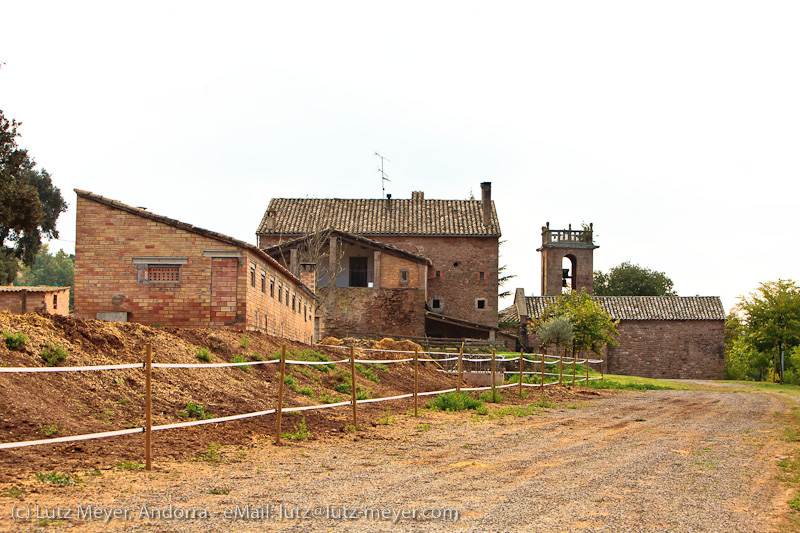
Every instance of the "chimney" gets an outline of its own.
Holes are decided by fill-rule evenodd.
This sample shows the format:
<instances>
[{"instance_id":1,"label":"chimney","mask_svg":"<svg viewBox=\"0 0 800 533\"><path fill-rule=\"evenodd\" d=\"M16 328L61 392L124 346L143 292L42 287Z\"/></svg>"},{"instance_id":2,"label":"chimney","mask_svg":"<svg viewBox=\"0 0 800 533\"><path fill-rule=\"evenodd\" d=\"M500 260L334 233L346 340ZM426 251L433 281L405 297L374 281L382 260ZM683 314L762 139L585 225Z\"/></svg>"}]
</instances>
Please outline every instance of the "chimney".
<instances>
[{"instance_id":1,"label":"chimney","mask_svg":"<svg viewBox=\"0 0 800 533\"><path fill-rule=\"evenodd\" d=\"M419 201L423 201L424 199L424 191L412 191L412 201L416 202Z\"/></svg>"},{"instance_id":2,"label":"chimney","mask_svg":"<svg viewBox=\"0 0 800 533\"><path fill-rule=\"evenodd\" d=\"M483 211L483 222L484 226L488 227L491 223L492 208L491 197L491 182L481 182L482 198L481 202Z\"/></svg>"},{"instance_id":3,"label":"chimney","mask_svg":"<svg viewBox=\"0 0 800 533\"><path fill-rule=\"evenodd\" d=\"M267 210L265 219L266 225L266 229L270 230L274 230L276 225L276 211L272 210Z\"/></svg>"},{"instance_id":4,"label":"chimney","mask_svg":"<svg viewBox=\"0 0 800 533\"><path fill-rule=\"evenodd\" d=\"M316 293L316 279L315 275L316 263L307 263L305 262L300 264L299 278L304 285L309 288L312 292Z\"/></svg>"}]
</instances>

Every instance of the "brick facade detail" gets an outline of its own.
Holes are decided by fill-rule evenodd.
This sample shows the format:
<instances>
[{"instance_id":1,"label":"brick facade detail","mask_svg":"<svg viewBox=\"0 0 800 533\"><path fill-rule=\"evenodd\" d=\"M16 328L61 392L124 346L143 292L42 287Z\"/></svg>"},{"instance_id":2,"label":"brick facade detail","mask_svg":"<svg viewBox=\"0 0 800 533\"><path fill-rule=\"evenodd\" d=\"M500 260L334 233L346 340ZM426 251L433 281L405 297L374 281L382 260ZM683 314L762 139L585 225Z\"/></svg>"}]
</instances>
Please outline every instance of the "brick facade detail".
<instances>
[{"instance_id":1,"label":"brick facade detail","mask_svg":"<svg viewBox=\"0 0 800 533\"><path fill-rule=\"evenodd\" d=\"M396 289L377 289L352 287L319 288L321 300L325 302L324 319L324 336L345 337L407 336L420 337L425 336L424 319L424 296L420 288Z\"/></svg>"},{"instance_id":2,"label":"brick facade detail","mask_svg":"<svg viewBox=\"0 0 800 533\"><path fill-rule=\"evenodd\" d=\"M26 313L41 312L66 316L69 314L69 287L57 288L52 288L52 290L42 290L35 288L27 290L16 286L13 290L0 290L0 310L5 310L15 313Z\"/></svg>"},{"instance_id":3,"label":"brick facade detail","mask_svg":"<svg viewBox=\"0 0 800 533\"><path fill-rule=\"evenodd\" d=\"M192 231L187 225L105 199L93 200L90 193L78 192L75 269L75 315L96 318L98 313L125 312L130 322L180 326L223 326L262 331L302 342L312 342L314 322L302 311L314 300L297 279L256 249L246 244L203 230ZM150 265L176 265L179 270L179 279L167 281L155 281L142 272ZM270 295L269 285L272 278L294 297L294 310ZM266 276L265 289L262 293L261 272ZM251 276L255 269L255 285Z\"/></svg>"}]
</instances>

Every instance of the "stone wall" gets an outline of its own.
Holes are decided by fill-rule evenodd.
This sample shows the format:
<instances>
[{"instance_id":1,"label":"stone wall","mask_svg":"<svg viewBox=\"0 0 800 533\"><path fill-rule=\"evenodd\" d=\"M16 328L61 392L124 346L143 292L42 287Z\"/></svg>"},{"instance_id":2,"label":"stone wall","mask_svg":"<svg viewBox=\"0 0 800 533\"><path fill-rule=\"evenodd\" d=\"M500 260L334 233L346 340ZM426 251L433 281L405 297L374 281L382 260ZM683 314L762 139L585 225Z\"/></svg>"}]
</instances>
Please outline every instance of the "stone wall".
<instances>
[{"instance_id":1,"label":"stone wall","mask_svg":"<svg viewBox=\"0 0 800 533\"><path fill-rule=\"evenodd\" d=\"M419 289L378 289L347 287L338 287L332 290L329 286L318 289L321 298L325 303L324 335L340 338L350 336L379 338L385 336L404 336L421 337L425 335L424 320L424 297Z\"/></svg>"}]
</instances>

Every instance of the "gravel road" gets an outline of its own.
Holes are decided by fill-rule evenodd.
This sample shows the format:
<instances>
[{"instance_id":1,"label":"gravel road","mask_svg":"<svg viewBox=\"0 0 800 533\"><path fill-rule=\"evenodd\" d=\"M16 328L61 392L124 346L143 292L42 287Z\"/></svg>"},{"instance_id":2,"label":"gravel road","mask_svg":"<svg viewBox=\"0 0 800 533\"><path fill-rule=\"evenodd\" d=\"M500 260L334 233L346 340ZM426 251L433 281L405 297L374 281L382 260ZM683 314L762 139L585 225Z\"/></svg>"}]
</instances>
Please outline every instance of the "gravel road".
<instances>
[{"instance_id":1,"label":"gravel road","mask_svg":"<svg viewBox=\"0 0 800 533\"><path fill-rule=\"evenodd\" d=\"M217 466L204 461L161 465L154 472L112 471L87 479L83 487L47 488L18 500L15 505L65 508L85 512L87 504L104 511L119 509L128 512L128 520L61 520L62 528L95 531L427 531L536 532L775 531L787 497L775 479L781 448L773 413L787 409L780 397L751 393L679 391L618 392L595 399L578 401L528 416L479 416L463 413L423 412L418 419L403 415L364 432L360 438L350 435L277 447L260 440L245 450L222 449ZM0 500L1 526L23 531L34 524L9 522L9 499ZM148 520L141 512L174 514ZM194 513L199 518L204 510L212 516L193 519L174 515ZM432 519L409 518L414 509ZM292 518L277 521L279 511ZM48 530L59 529L52 519ZM309 518L295 518L307 512Z\"/></svg>"}]
</instances>

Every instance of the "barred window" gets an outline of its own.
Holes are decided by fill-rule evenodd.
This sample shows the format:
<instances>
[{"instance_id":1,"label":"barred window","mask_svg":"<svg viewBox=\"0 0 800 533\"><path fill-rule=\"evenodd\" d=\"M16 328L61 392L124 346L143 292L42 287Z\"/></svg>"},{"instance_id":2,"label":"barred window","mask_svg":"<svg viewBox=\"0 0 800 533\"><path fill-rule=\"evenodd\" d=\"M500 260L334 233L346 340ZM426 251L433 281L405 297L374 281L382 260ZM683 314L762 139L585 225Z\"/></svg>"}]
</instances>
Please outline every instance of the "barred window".
<instances>
[{"instance_id":1,"label":"barred window","mask_svg":"<svg viewBox=\"0 0 800 533\"><path fill-rule=\"evenodd\" d=\"M138 281L141 283L154 282L180 282L180 265L139 265L138 273L139 277Z\"/></svg>"}]
</instances>

